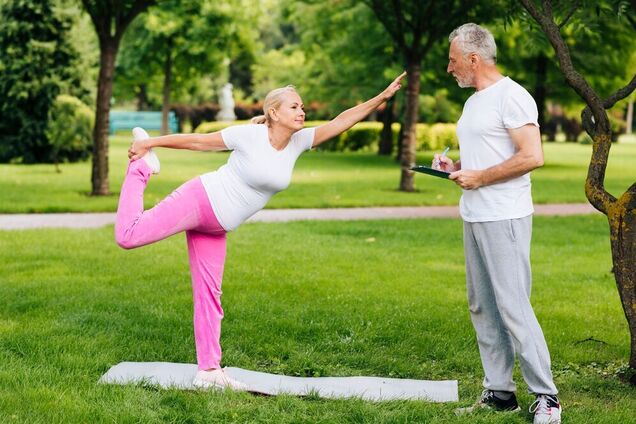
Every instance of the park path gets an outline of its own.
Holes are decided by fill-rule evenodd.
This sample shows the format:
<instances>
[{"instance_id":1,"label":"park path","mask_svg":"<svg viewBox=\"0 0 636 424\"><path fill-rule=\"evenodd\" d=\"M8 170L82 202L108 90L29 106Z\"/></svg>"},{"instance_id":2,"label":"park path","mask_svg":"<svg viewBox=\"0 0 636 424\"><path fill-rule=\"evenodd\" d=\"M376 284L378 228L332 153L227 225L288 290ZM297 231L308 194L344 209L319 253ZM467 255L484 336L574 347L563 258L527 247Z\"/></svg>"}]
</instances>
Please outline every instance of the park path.
<instances>
[{"instance_id":1,"label":"park path","mask_svg":"<svg viewBox=\"0 0 636 424\"><path fill-rule=\"evenodd\" d=\"M429 207L374 207L352 208L308 209L268 209L260 211L250 218L247 222L283 222L309 220L367 220L421 218L459 218L458 206L431 206ZM12 230L42 228L97 228L113 224L115 219L115 213L56 213L54 214L0 214L0 230ZM535 215L559 216L576 215L598 213L590 204L535 204Z\"/></svg>"}]
</instances>

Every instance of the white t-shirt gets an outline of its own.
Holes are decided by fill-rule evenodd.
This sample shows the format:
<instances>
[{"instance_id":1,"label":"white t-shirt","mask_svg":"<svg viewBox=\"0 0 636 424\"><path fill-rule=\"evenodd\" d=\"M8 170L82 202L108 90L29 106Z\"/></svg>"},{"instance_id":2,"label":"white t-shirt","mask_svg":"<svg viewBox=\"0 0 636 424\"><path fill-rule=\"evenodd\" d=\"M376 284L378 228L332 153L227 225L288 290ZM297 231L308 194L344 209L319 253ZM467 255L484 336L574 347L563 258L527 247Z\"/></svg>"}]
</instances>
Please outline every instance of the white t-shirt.
<instances>
[{"instance_id":1,"label":"white t-shirt","mask_svg":"<svg viewBox=\"0 0 636 424\"><path fill-rule=\"evenodd\" d=\"M536 103L530 94L521 85L506 77L484 89L476 92L465 103L462 114L457 124L457 132L460 148L461 168L467 170L482 170L501 163L508 159L516 153L516 149L506 129L516 129L528 124L538 125L537 119L538 115ZM530 177L529 173L516 178L471 190L464 190L460 202L460 214L466 222L483 222L522 218L533 213Z\"/></svg>"},{"instance_id":2,"label":"white t-shirt","mask_svg":"<svg viewBox=\"0 0 636 424\"><path fill-rule=\"evenodd\" d=\"M269 142L267 126L263 124L248 124L228 127L221 131L222 138L228 149L233 150L229 157L228 162L216 171L204 174L200 177L218 221L226 231L232 231L252 215L264 207L274 194L287 188L291 181L292 171L297 159L302 152L311 149L314 140L315 128L306 128L294 133L285 149L278 151Z\"/></svg>"}]
</instances>

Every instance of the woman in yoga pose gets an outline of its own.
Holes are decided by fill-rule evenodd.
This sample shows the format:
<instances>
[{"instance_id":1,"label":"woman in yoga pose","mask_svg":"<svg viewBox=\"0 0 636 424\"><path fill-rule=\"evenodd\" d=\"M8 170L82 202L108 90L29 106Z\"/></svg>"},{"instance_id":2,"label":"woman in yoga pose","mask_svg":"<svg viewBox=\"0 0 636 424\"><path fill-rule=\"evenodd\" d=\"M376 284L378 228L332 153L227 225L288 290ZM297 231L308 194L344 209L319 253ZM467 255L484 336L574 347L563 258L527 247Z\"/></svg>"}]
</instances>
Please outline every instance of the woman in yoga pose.
<instances>
[{"instance_id":1,"label":"woman in yoga pose","mask_svg":"<svg viewBox=\"0 0 636 424\"><path fill-rule=\"evenodd\" d=\"M186 232L193 291L195 340L198 368L193 384L197 387L232 388L236 390L245 389L240 383L225 375L220 365L221 357L220 334L223 311L221 305L221 285L226 252L226 235L263 207L274 194L285 189L289 185L294 165L300 154L342 133L364 118L396 93L401 87L402 73L381 93L369 100L345 111L329 122L314 128L304 128L305 113L302 100L292 86L275 89L266 96L263 108L264 115L253 119L251 124L231 126L221 131L207 134L179 134L150 138L142 128L133 129L133 142L128 152L130 161L121 191L115 225L115 237L118 245L125 249L135 248L161 240L182 231ZM227 163L215 171L207 173L188 181L151 209L144 211L143 193L151 175L159 172L160 163L153 149L157 147L203 151L232 150Z\"/></svg>"}]
</instances>

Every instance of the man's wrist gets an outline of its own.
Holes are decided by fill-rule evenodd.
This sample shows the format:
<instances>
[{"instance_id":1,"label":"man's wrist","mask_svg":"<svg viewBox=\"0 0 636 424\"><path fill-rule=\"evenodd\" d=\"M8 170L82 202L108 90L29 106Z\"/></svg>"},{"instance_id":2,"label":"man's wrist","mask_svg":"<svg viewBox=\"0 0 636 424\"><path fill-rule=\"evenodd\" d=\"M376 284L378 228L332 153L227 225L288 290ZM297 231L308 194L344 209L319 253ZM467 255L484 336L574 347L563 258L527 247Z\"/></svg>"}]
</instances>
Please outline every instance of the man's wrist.
<instances>
[{"instance_id":1,"label":"man's wrist","mask_svg":"<svg viewBox=\"0 0 636 424\"><path fill-rule=\"evenodd\" d=\"M485 171L487 170L483 170L479 171L479 185L480 187L488 185L488 180L487 182L488 173Z\"/></svg>"}]
</instances>

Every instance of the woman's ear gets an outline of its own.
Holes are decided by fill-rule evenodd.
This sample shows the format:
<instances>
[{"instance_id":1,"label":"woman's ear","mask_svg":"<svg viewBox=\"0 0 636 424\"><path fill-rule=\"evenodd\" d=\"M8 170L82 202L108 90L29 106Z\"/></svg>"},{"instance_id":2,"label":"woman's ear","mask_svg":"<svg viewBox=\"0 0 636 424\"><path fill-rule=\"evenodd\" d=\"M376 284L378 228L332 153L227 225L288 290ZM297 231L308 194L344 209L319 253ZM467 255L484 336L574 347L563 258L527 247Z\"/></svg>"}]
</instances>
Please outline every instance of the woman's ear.
<instances>
[{"instance_id":1,"label":"woman's ear","mask_svg":"<svg viewBox=\"0 0 636 424\"><path fill-rule=\"evenodd\" d=\"M268 111L269 116L271 120L277 122L279 119L277 115L277 113L276 109L272 108L271 107Z\"/></svg>"}]
</instances>

